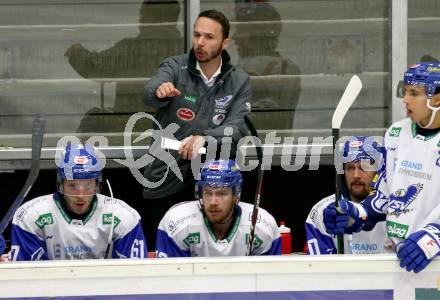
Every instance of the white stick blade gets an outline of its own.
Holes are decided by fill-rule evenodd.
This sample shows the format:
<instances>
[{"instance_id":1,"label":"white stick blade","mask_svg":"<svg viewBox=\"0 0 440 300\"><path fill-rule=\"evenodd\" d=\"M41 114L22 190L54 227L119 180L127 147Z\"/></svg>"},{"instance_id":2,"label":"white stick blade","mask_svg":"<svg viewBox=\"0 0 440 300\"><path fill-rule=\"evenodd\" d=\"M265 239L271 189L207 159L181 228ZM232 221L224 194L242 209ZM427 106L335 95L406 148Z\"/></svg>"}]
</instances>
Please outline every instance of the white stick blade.
<instances>
[{"instance_id":1,"label":"white stick blade","mask_svg":"<svg viewBox=\"0 0 440 300\"><path fill-rule=\"evenodd\" d=\"M340 128L342 122L348 110L356 99L362 88L362 83L360 79L357 75L353 75L348 84L336 108L332 118L332 128Z\"/></svg>"}]
</instances>

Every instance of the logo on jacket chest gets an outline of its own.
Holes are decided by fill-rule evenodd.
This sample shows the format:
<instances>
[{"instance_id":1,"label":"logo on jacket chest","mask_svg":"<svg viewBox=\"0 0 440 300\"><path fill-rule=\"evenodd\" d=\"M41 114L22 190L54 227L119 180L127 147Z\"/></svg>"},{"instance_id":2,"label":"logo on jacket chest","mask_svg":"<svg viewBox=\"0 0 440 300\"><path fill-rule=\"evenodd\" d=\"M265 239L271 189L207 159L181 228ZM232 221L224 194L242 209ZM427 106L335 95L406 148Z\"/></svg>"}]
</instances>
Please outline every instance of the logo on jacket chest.
<instances>
[{"instance_id":1,"label":"logo on jacket chest","mask_svg":"<svg viewBox=\"0 0 440 300\"><path fill-rule=\"evenodd\" d=\"M194 111L188 108L181 108L177 110L177 114L176 112L178 118L184 121L190 121L194 119L195 115Z\"/></svg>"},{"instance_id":2,"label":"logo on jacket chest","mask_svg":"<svg viewBox=\"0 0 440 300\"><path fill-rule=\"evenodd\" d=\"M233 95L229 95L216 99L215 98L215 102L216 108L224 108L230 103L233 98Z\"/></svg>"},{"instance_id":3,"label":"logo on jacket chest","mask_svg":"<svg viewBox=\"0 0 440 300\"><path fill-rule=\"evenodd\" d=\"M220 125L223 121L225 118L225 114L221 113L223 114L217 114L213 116L212 121L215 125Z\"/></svg>"},{"instance_id":4,"label":"logo on jacket chest","mask_svg":"<svg viewBox=\"0 0 440 300\"><path fill-rule=\"evenodd\" d=\"M196 103L197 99L197 96L189 95L185 95L184 98L185 100L193 103Z\"/></svg>"}]
</instances>

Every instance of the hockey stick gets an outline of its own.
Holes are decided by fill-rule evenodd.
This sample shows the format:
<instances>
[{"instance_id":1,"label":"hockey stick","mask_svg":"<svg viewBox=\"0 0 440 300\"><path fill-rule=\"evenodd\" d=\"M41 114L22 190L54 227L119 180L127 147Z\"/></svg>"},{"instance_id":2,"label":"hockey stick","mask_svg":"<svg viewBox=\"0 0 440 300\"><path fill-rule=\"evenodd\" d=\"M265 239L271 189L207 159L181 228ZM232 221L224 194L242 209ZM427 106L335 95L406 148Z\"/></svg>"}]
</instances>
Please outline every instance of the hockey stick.
<instances>
[{"instance_id":1,"label":"hockey stick","mask_svg":"<svg viewBox=\"0 0 440 300\"><path fill-rule=\"evenodd\" d=\"M258 133L251 121L246 114L244 117L245 122L251 133L254 138L255 148L256 146L257 157L259 162L258 165L257 186L254 201L252 215L251 220L251 224L248 242L247 256L252 256L252 247L255 235L255 230L258 214L260 203L260 199L263 180L264 171L262 169L263 153L261 143L262 142L258 143L259 137Z\"/></svg>"},{"instance_id":2,"label":"hockey stick","mask_svg":"<svg viewBox=\"0 0 440 300\"><path fill-rule=\"evenodd\" d=\"M105 250L104 260L109 254L112 243L113 234L114 230L114 219L115 221L114 211L112 210L111 216L112 214L111 221L111 226L108 238L106 252ZM109 189L110 196L112 200L112 202L115 201L113 195L112 189L108 179L106 179L106 182ZM111 205L115 205L114 203Z\"/></svg>"},{"instance_id":3,"label":"hockey stick","mask_svg":"<svg viewBox=\"0 0 440 300\"><path fill-rule=\"evenodd\" d=\"M2 242L4 243L4 239L2 235L5 230L14 216L15 212L22 203L36 180L38 176L40 168L40 161L41 151L45 127L45 119L40 115L35 118L33 125L32 131L31 160L31 166L26 181L19 194L16 198L7 212L0 223L0 254L4 254L5 246Z\"/></svg>"},{"instance_id":4,"label":"hockey stick","mask_svg":"<svg viewBox=\"0 0 440 300\"><path fill-rule=\"evenodd\" d=\"M348 84L333 114L332 121L333 149L333 154L335 158L339 153L339 147L338 143L340 132L341 124L345 116L352 104L353 104L362 88L362 83L357 75L353 75ZM342 180L341 175L337 171L335 164L335 176L336 180L335 193L335 205L338 210L339 207L339 201L341 197ZM344 254L344 246L343 235L337 235L337 250L338 254Z\"/></svg>"}]
</instances>

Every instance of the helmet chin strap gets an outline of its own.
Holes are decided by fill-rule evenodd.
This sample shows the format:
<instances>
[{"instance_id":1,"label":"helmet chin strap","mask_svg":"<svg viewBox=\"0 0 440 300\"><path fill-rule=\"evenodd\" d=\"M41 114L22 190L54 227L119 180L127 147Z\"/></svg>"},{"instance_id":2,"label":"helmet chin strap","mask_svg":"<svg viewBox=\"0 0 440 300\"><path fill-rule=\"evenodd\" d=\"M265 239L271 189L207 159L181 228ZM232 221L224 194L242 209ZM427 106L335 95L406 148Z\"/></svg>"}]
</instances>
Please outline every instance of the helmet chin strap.
<instances>
[{"instance_id":1,"label":"helmet chin strap","mask_svg":"<svg viewBox=\"0 0 440 300\"><path fill-rule=\"evenodd\" d=\"M436 114L440 109L440 107L433 107L430 103L432 99L432 97L428 97L427 100L426 104L428 108L432 110L431 116L430 120L426 126L422 126L419 122L418 125L422 128L427 128L431 126L433 124Z\"/></svg>"}]
</instances>

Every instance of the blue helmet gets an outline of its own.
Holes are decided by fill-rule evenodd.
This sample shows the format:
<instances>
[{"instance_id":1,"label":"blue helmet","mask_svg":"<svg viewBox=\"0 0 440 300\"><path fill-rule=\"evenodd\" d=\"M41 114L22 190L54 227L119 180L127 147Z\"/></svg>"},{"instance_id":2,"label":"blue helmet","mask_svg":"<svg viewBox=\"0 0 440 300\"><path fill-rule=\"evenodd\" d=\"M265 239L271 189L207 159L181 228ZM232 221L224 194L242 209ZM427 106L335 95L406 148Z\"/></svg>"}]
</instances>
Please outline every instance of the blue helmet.
<instances>
[{"instance_id":1,"label":"blue helmet","mask_svg":"<svg viewBox=\"0 0 440 300\"><path fill-rule=\"evenodd\" d=\"M232 189L232 193L239 198L241 193L242 177L239 168L236 163L232 160L208 160L203 166L201 170L200 179L197 183L196 188L199 199L203 198L202 197L203 187L207 186L210 187L229 187Z\"/></svg>"},{"instance_id":2,"label":"blue helmet","mask_svg":"<svg viewBox=\"0 0 440 300\"><path fill-rule=\"evenodd\" d=\"M76 144L74 145L68 144L63 152L62 156L58 163L58 176L60 180L89 179L100 179L102 167L93 147L88 144L83 145L81 144Z\"/></svg>"},{"instance_id":3,"label":"blue helmet","mask_svg":"<svg viewBox=\"0 0 440 300\"><path fill-rule=\"evenodd\" d=\"M403 83L406 85L416 85L425 87L425 91L429 99L436 94L437 87L440 87L440 63L428 62L422 62L424 63L413 64L404 74L404 78Z\"/></svg>"},{"instance_id":4,"label":"blue helmet","mask_svg":"<svg viewBox=\"0 0 440 300\"><path fill-rule=\"evenodd\" d=\"M427 95L426 106L432 111L430 120L427 125L423 126L420 124L418 125L424 128L429 128L432 124L434 120L436 114L440 109L440 107L433 107L430 102L433 96L439 92L440 84L440 63L430 62L422 62L424 63L419 63L412 66L405 72L404 77L403 83L406 85L414 85L423 86ZM398 96L404 96L404 89L402 84L398 89Z\"/></svg>"},{"instance_id":5,"label":"blue helmet","mask_svg":"<svg viewBox=\"0 0 440 300\"><path fill-rule=\"evenodd\" d=\"M359 161L364 159L369 160L374 163L379 161L383 154L382 147L379 146L377 142L373 137L359 136L355 136L345 142L342 153L342 162L345 163Z\"/></svg>"}]
</instances>

